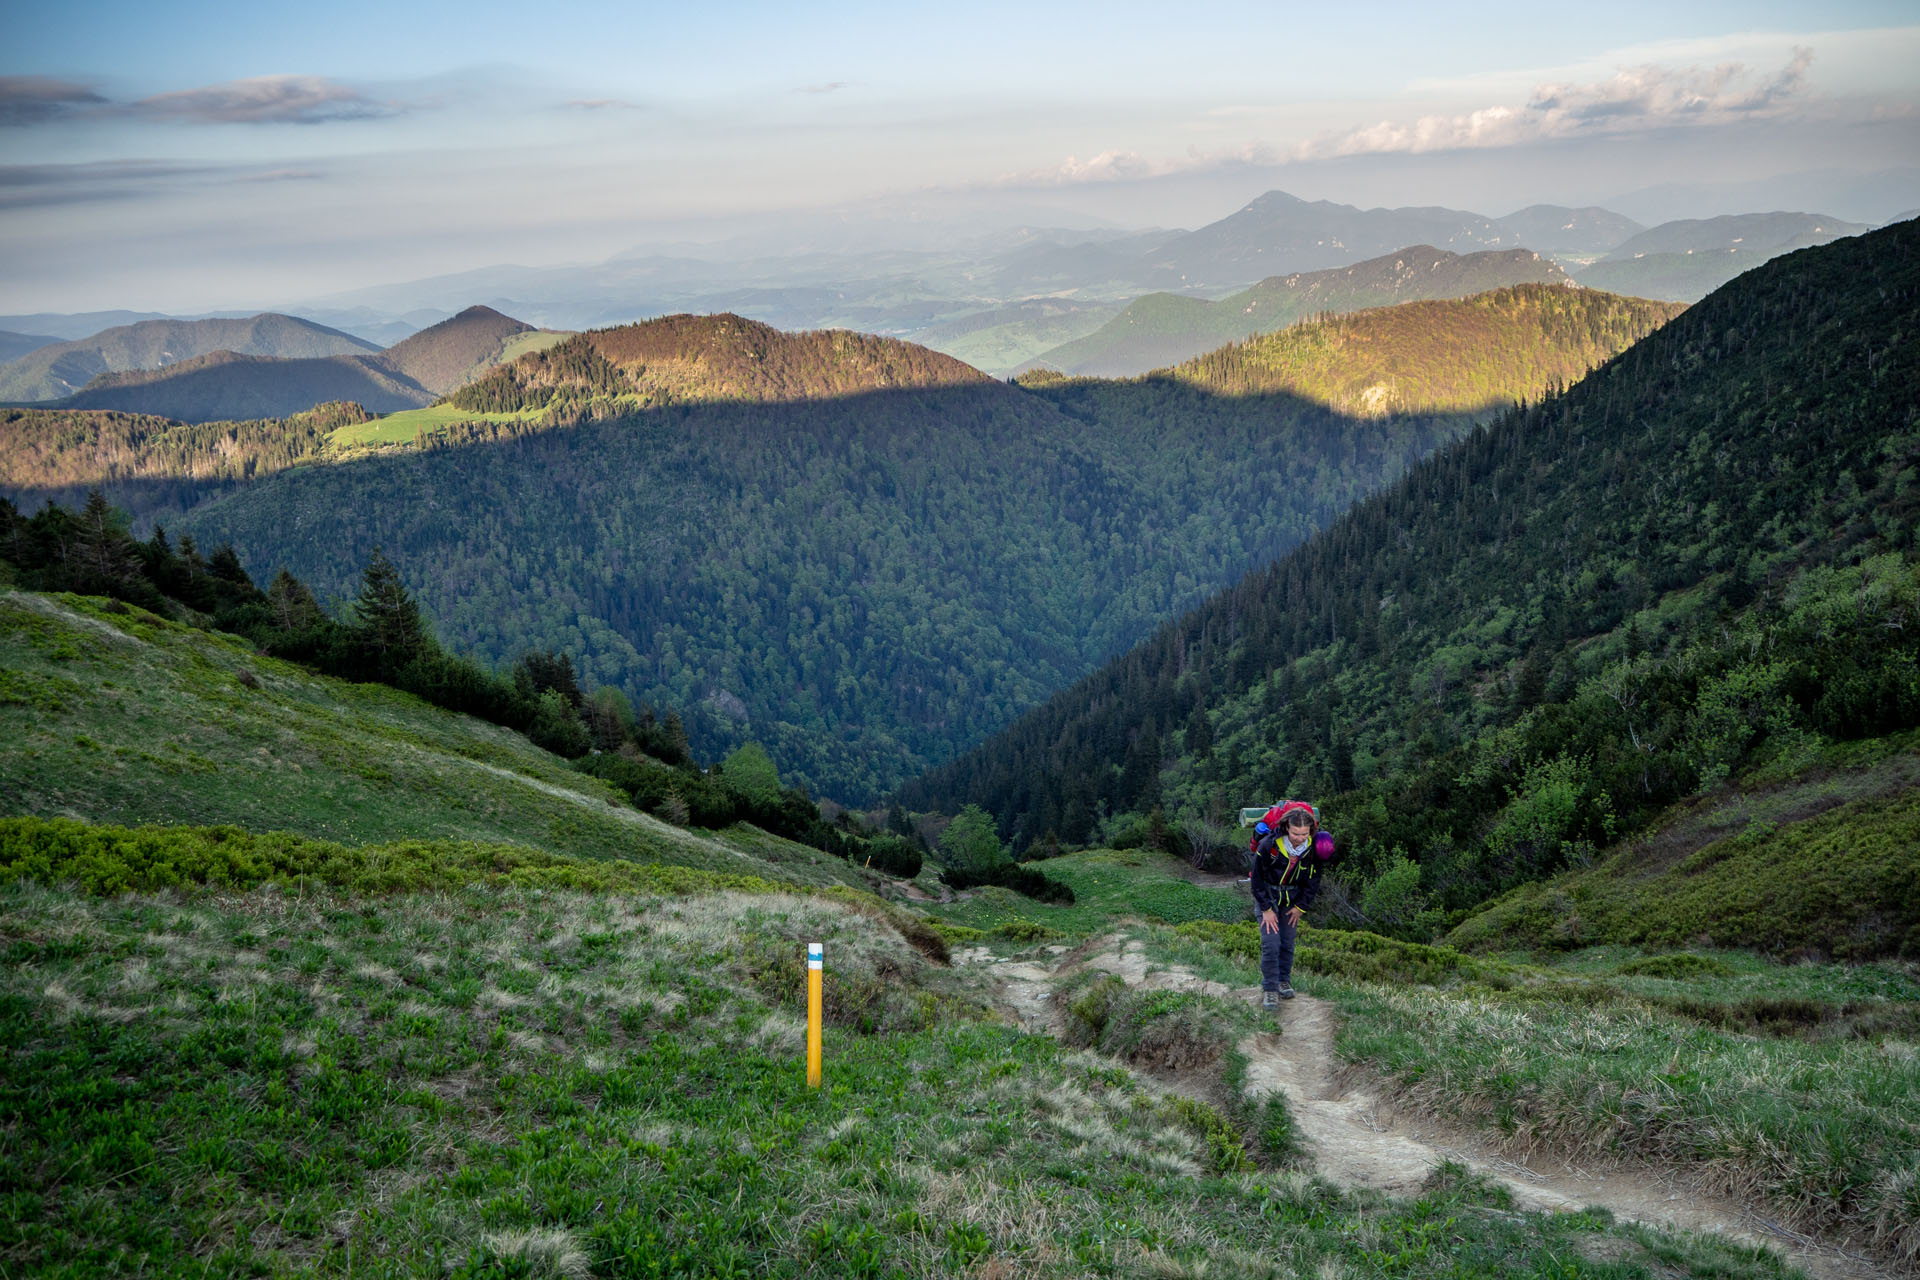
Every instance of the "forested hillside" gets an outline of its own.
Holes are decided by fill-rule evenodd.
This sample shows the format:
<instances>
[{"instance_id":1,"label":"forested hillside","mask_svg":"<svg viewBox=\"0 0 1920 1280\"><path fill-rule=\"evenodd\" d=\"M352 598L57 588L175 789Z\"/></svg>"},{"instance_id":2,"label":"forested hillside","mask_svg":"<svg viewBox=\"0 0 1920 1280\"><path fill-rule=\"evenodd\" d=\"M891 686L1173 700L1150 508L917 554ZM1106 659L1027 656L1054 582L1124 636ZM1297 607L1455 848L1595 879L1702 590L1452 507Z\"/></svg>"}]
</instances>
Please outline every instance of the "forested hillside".
<instances>
[{"instance_id":1,"label":"forested hillside","mask_svg":"<svg viewBox=\"0 0 1920 1280\"><path fill-rule=\"evenodd\" d=\"M451 646L503 665L530 648L577 654L587 680L681 710L700 756L712 759L748 739L765 743L785 775L843 800L865 800L998 728L1176 613L1302 538L1470 423L1455 403L1435 412L1403 396L1383 418L1335 413L1266 370L1259 394L1210 390L1204 371L1134 384L1076 383L1034 392L1007 386L925 349L850 334L785 335L724 316L596 332L529 355L460 393L474 410L537 411L538 417L447 429L425 450L284 472L167 520L208 547L230 540L263 580L285 564L326 598L341 596L377 544L402 565ZM1533 397L1607 352L1580 349L1571 369L1523 360L1501 398ZM1468 345L1455 352L1462 370L1506 359ZM1566 336L1543 327L1535 345L1543 353ZM1570 301L1612 308L1618 301L1570 292ZM107 485L116 502L148 481Z\"/></svg>"},{"instance_id":2,"label":"forested hillside","mask_svg":"<svg viewBox=\"0 0 1920 1280\"><path fill-rule=\"evenodd\" d=\"M1414 408L1472 413L1512 403L1516 385L1543 390L1567 385L1681 312L1682 307L1547 284L1532 284L1494 290L1459 301L1418 301L1332 318L1232 344L1170 370L1169 380L1233 396L1283 391L1305 395L1354 416L1377 416Z\"/></svg>"},{"instance_id":3,"label":"forested hillside","mask_svg":"<svg viewBox=\"0 0 1920 1280\"><path fill-rule=\"evenodd\" d=\"M192 424L152 415L80 410L0 409L0 495L17 496L31 492L37 500L76 506L90 488L105 486L136 519L184 509L212 494L320 455L333 431L374 420L359 403L334 403L289 418Z\"/></svg>"},{"instance_id":4,"label":"forested hillside","mask_svg":"<svg viewBox=\"0 0 1920 1280\"><path fill-rule=\"evenodd\" d=\"M911 807L988 806L1015 840L1091 838L1102 815L1162 807L1176 818L1223 820L1233 809L1291 793L1329 797L1362 879L1413 858L1421 900L1451 912L1582 859L1693 791L1765 765L1789 772L1817 764L1832 745L1920 725L1920 578L1914 537L1920 518L1920 347L1920 228L1902 226L1786 256L1720 290L1583 382L1476 430L1282 560L1250 576L981 747L900 791Z\"/></svg>"},{"instance_id":5,"label":"forested hillside","mask_svg":"<svg viewBox=\"0 0 1920 1280\"><path fill-rule=\"evenodd\" d=\"M1463 297L1521 283L1566 283L1570 278L1557 265L1526 249L1460 255L1418 245L1348 267L1274 277L1216 302L1165 292L1137 299L1096 331L1044 352L1032 363L1074 374L1115 377L1128 376L1171 365L1232 342L1269 332L1311 316L1344 313L1420 299Z\"/></svg>"}]
</instances>

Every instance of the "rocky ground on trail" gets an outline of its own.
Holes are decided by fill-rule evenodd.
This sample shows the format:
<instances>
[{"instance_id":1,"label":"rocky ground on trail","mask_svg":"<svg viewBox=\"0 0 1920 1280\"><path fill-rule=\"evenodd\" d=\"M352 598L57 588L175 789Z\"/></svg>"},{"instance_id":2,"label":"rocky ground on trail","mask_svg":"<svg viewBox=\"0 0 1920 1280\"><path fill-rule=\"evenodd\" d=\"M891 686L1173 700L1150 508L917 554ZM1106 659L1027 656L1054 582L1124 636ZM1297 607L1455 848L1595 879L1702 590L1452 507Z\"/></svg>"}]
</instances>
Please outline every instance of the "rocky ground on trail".
<instances>
[{"instance_id":1,"label":"rocky ground on trail","mask_svg":"<svg viewBox=\"0 0 1920 1280\"><path fill-rule=\"evenodd\" d=\"M1414 1194L1434 1168L1447 1161L1459 1162L1509 1187L1518 1208L1568 1212L1591 1206L1605 1207L1619 1219L1722 1235L1745 1243L1767 1245L1818 1280L1877 1280L1895 1273L1870 1259L1794 1233L1738 1202L1692 1190L1680 1172L1630 1165L1591 1170L1535 1152L1523 1162L1502 1154L1480 1134L1453 1128L1434 1117L1395 1108L1386 1089L1334 1054L1335 1009L1329 1003L1304 994L1282 1005L1273 1032L1252 1034L1238 1046L1248 1061L1248 1086L1256 1093L1282 1090L1316 1171L1338 1184L1398 1195ZM1178 990L1259 1002L1258 988L1231 988L1176 966L1153 965L1139 942L1115 938L1078 948L1054 945L1027 959L1002 959L985 946L956 951L953 963L979 972L995 986L1002 1005L1029 1031L1059 1036L1065 1016L1053 999L1056 982L1089 968L1113 974L1131 986L1149 990ZM1159 1082L1185 1092L1189 1083L1173 1075Z\"/></svg>"}]
</instances>

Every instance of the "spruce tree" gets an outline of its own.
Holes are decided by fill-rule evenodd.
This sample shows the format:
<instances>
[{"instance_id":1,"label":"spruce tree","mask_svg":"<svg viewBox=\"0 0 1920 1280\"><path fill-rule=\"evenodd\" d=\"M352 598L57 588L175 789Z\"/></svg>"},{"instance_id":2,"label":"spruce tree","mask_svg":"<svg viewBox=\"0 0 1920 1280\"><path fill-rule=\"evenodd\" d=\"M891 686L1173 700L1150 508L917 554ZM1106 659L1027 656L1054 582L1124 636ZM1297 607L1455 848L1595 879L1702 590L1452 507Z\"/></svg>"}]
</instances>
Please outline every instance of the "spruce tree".
<instances>
[{"instance_id":1,"label":"spruce tree","mask_svg":"<svg viewBox=\"0 0 1920 1280\"><path fill-rule=\"evenodd\" d=\"M111 507L100 488L90 490L79 520L76 544L68 565L73 585L83 592L121 596L127 595L143 577L136 545L127 532L125 515Z\"/></svg>"},{"instance_id":2,"label":"spruce tree","mask_svg":"<svg viewBox=\"0 0 1920 1280\"><path fill-rule=\"evenodd\" d=\"M405 587L396 568L377 546L363 572L361 589L354 605L353 641L366 652L375 668L388 676L399 670L426 648L429 642L417 603Z\"/></svg>"},{"instance_id":3,"label":"spruce tree","mask_svg":"<svg viewBox=\"0 0 1920 1280\"><path fill-rule=\"evenodd\" d=\"M321 620L322 612L316 598L307 586L283 567L279 570L268 589L267 598L274 624L278 629L288 632L304 630L315 625Z\"/></svg>"}]
</instances>

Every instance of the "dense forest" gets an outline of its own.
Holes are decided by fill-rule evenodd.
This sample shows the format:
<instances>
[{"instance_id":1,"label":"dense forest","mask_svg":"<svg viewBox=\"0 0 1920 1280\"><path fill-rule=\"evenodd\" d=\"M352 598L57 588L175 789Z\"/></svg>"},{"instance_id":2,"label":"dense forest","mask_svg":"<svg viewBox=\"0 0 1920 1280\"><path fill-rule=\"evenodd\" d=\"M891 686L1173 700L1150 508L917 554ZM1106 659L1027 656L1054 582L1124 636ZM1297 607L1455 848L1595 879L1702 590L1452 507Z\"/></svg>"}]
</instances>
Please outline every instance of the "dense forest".
<instances>
[{"instance_id":1,"label":"dense forest","mask_svg":"<svg viewBox=\"0 0 1920 1280\"><path fill-rule=\"evenodd\" d=\"M201 506L170 523L209 544L231 541L257 574L288 566L326 599L350 591L348 572L379 544L392 553L450 645L499 664L528 649L576 654L587 683L681 709L696 750L716 757L751 739L765 744L785 775L834 798L860 804L996 729L1180 611L1321 527L1347 506L1472 424L1465 406L1501 396L1491 370L1515 367L1503 398L1531 397L1599 362L1669 313L1602 295L1557 289L1546 304L1518 292L1490 303L1436 304L1465 393L1432 376L1367 418L1334 412L1318 401L1335 392L1310 366L1263 368L1219 394L1206 367L1127 384L1069 382L1022 391L910 345L848 334L787 335L731 317L684 318L579 336L493 372L461 393L477 411L539 409L541 417L448 430L428 449L343 465L301 467ZM1342 329L1343 370L1387 367L1387 345L1356 342ZM1597 317L1586 326L1545 322L1561 309ZM1286 339L1311 344L1311 326Z\"/></svg>"},{"instance_id":2,"label":"dense forest","mask_svg":"<svg viewBox=\"0 0 1920 1280\"><path fill-rule=\"evenodd\" d=\"M1211 600L975 750L903 788L897 798L914 809L982 804L1016 843L1089 840L1117 815L1162 811L1199 852L1233 844L1224 826L1238 806L1311 793L1348 838L1362 877L1417 865L1418 889L1405 896L1437 922L1495 892L1578 861L1678 798L1746 769L1805 761L1824 744L1920 725L1920 406L1919 402L1920 227L1909 224L1784 257L1728 285L1582 382L1484 425L1360 505L1299 549Z\"/></svg>"},{"instance_id":3,"label":"dense forest","mask_svg":"<svg viewBox=\"0 0 1920 1280\"><path fill-rule=\"evenodd\" d=\"M296 662L320 674L400 689L436 706L499 724L627 791L636 806L675 824L722 828L739 821L908 878L920 869L920 853L900 816L893 833L869 829L856 815L838 811L830 823L804 789L786 786L762 747L749 742L709 767L695 761L677 712L644 705L637 712L615 687L581 690L570 655L556 651L527 651L501 673L446 649L432 634L394 564L377 547L360 572L357 594L337 618L324 612L306 584L282 569L262 591L227 544L204 555L189 534L175 541L160 527L143 541L131 536L128 519L95 488L77 510L50 503L28 517L0 497L0 587L106 597L110 614L130 616L129 604L200 627L242 636L257 653ZM1003 876L1031 886L1047 883L1004 860ZM24 686L16 681L7 694L18 706Z\"/></svg>"},{"instance_id":4,"label":"dense forest","mask_svg":"<svg viewBox=\"0 0 1920 1280\"><path fill-rule=\"evenodd\" d=\"M0 409L0 492L65 505L81 503L90 489L101 487L138 520L172 514L236 485L321 457L331 432L375 419L357 402L329 402L289 418L189 424L156 415L84 410Z\"/></svg>"}]
</instances>

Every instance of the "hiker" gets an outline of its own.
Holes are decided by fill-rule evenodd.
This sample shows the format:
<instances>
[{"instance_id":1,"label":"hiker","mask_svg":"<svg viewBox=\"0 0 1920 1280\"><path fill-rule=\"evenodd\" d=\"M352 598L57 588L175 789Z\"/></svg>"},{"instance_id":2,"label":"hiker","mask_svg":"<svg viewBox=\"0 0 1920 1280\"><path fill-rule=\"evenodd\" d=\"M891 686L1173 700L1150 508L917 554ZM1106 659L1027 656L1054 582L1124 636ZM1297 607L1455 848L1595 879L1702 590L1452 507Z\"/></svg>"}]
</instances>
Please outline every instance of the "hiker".
<instances>
[{"instance_id":1,"label":"hiker","mask_svg":"<svg viewBox=\"0 0 1920 1280\"><path fill-rule=\"evenodd\" d=\"M1334 852L1331 834L1318 830L1318 813L1307 801L1289 800L1273 807L1255 827L1251 889L1260 921L1263 1007L1272 1009L1295 996L1290 980L1298 924L1315 896L1322 871Z\"/></svg>"}]
</instances>

